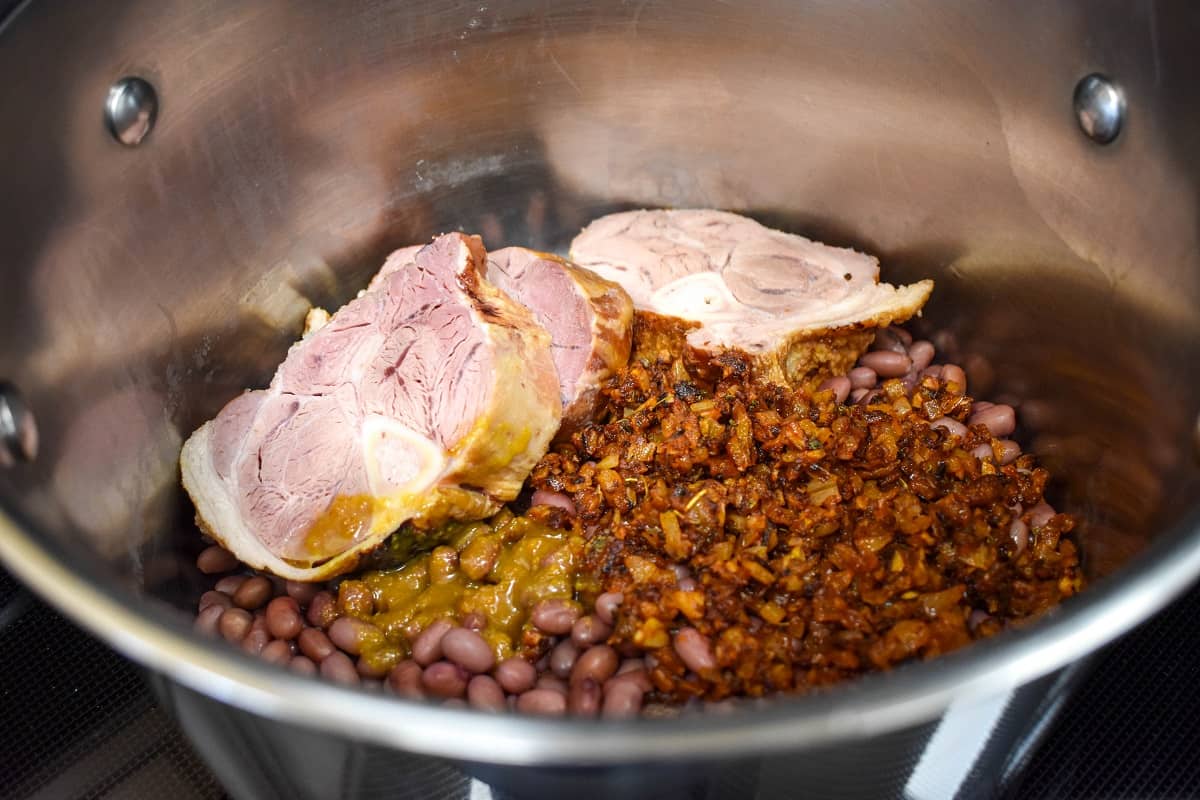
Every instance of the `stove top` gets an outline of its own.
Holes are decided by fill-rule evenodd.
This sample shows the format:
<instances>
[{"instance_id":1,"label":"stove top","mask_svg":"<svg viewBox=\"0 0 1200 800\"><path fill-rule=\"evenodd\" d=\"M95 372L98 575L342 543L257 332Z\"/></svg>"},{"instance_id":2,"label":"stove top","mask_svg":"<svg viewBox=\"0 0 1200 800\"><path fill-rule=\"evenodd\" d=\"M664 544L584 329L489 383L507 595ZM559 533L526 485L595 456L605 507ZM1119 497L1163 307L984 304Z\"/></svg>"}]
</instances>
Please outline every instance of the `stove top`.
<instances>
[{"instance_id":1,"label":"stove top","mask_svg":"<svg viewBox=\"0 0 1200 800\"><path fill-rule=\"evenodd\" d=\"M7 658L0 696L0 797L16 800L112 800L128 798L170 798L174 800L220 800L226 796L218 779L208 770L148 688L139 669L52 611L10 576L0 570L0 650ZM1069 703L1043 747L1029 757L1028 767L1011 798L1097 798L1159 800L1200 797L1200 589L1198 585L1186 597L1104 651L1079 693ZM492 794L479 782L462 780L463 800L475 800Z\"/></svg>"}]
</instances>

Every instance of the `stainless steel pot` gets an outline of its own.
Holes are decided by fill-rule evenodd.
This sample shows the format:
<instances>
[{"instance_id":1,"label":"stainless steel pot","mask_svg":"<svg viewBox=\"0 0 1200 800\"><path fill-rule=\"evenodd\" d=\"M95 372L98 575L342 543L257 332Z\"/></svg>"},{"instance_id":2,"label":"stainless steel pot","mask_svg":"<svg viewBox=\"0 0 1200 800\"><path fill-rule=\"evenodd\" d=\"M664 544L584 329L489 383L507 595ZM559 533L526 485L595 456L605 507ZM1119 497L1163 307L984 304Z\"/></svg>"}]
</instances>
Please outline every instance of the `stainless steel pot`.
<instances>
[{"instance_id":1,"label":"stainless steel pot","mask_svg":"<svg viewBox=\"0 0 1200 800\"><path fill-rule=\"evenodd\" d=\"M987 794L1012 777L1092 651L1165 605L1200 572L1200 383L1194 371L1200 360L1200 95L1200 11L1186 2L958 2L469 2L237 2L162 0L81 4L24 3L0 34L3 282L0 355L0 438L16 464L0 470L0 555L12 570L74 619L150 669L185 726L237 797L448 796L472 774L499 787L547 795L948 797ZM1025 438L1061 475L1059 503L1087 517L1081 538L1094 586L1040 622L965 651L824 693L714 717L616 725L477 716L358 693L283 673L191 635L188 609L201 583L191 564L199 543L176 484L180 440L240 389L262 382L282 355L309 303L335 305L362 286L387 249L455 227L482 233L487 243L560 248L588 218L621 206L729 207L828 241L877 252L894 282L932 275L939 285L925 318L968 363L975 390L1021 398Z\"/></svg>"}]
</instances>

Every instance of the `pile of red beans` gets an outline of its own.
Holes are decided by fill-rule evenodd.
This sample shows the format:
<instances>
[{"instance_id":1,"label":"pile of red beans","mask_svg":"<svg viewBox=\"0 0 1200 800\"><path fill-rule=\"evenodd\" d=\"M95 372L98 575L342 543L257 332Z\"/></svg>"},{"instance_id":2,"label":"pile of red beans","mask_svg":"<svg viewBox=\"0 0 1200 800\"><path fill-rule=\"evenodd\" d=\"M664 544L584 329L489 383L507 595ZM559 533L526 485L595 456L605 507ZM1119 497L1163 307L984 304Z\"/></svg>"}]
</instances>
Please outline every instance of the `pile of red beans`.
<instances>
[{"instance_id":1,"label":"pile of red beans","mask_svg":"<svg viewBox=\"0 0 1200 800\"><path fill-rule=\"evenodd\" d=\"M535 664L516 656L500 662L478 631L483 620L467 618L461 626L442 619L427 626L412 643L410 656L383 673L361 657L365 643L379 640L383 634L375 625L339 610L336 594L317 584L298 583L259 575L227 574L200 598L195 627L205 634L219 637L253 655L304 675L317 675L344 684L391 692L402 697L489 711L513 710L538 715L624 718L639 715L651 686L643 660L623 657L605 642L612 630L613 614L623 598L618 594L603 595L596 601L594 614L584 615L577 603L561 600L544 600L531 610L530 623L554 642L548 654ZM200 553L196 563L201 572L215 575L241 569L241 565L231 553L214 544Z\"/></svg>"},{"instance_id":2,"label":"pile of red beans","mask_svg":"<svg viewBox=\"0 0 1200 800\"><path fill-rule=\"evenodd\" d=\"M955 364L932 364L937 353L934 344L926 340L915 340L908 331L899 327L890 327L879 331L871 348L846 375L832 378L821 384L821 388L832 390L838 402L868 405L882 395L880 385L883 381L894 378L900 379L910 393L923 378L932 377L958 384L962 392L967 392L967 379L964 370ZM1009 465L1022 454L1018 442L1006 438L1015 432L1017 424L1015 409L1009 405L975 400L968 425L983 424L998 441L997 445L983 444L974 447L973 454L979 458L992 458L1001 466ZM968 426L947 416L932 422L933 427L941 427L961 438L967 434Z\"/></svg>"}]
</instances>

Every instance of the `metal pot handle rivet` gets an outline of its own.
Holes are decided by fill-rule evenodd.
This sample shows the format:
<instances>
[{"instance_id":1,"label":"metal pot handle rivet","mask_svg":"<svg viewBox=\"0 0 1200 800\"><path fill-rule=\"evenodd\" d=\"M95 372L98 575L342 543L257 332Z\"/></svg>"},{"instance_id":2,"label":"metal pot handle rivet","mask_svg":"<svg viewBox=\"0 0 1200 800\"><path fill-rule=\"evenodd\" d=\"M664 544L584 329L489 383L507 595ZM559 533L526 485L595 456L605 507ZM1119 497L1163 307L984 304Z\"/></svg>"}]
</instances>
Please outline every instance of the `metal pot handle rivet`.
<instances>
[{"instance_id":1,"label":"metal pot handle rivet","mask_svg":"<svg viewBox=\"0 0 1200 800\"><path fill-rule=\"evenodd\" d=\"M158 104L157 92L150 83L139 77L130 76L121 78L109 89L104 108L105 121L109 131L116 140L122 144L131 147L139 145L151 131L157 118Z\"/></svg>"},{"instance_id":2,"label":"metal pot handle rivet","mask_svg":"<svg viewBox=\"0 0 1200 800\"><path fill-rule=\"evenodd\" d=\"M1126 104L1124 94L1114 82L1102 74L1094 73L1081 78L1074 89L1073 104L1079 126L1088 137L1097 144L1106 145L1115 140L1122 129L1126 112Z\"/></svg>"},{"instance_id":3,"label":"metal pot handle rivet","mask_svg":"<svg viewBox=\"0 0 1200 800\"><path fill-rule=\"evenodd\" d=\"M0 381L0 467L9 468L21 461L31 461L37 456L38 438L36 426L33 415L16 387L6 382Z\"/></svg>"}]
</instances>

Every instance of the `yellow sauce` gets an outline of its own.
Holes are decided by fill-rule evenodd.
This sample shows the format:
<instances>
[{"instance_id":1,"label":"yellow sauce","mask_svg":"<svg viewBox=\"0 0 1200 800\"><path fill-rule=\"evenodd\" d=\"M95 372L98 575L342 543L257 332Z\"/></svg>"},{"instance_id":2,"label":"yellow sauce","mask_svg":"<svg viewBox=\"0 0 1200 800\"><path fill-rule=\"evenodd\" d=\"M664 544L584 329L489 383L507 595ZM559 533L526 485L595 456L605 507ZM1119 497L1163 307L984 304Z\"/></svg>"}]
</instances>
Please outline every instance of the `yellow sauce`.
<instances>
[{"instance_id":1,"label":"yellow sauce","mask_svg":"<svg viewBox=\"0 0 1200 800\"><path fill-rule=\"evenodd\" d=\"M337 555L348 549L369 531L376 511L374 498L369 495L357 494L336 497L330 505L310 526L303 540L303 550L314 562Z\"/></svg>"},{"instance_id":2,"label":"yellow sauce","mask_svg":"<svg viewBox=\"0 0 1200 800\"><path fill-rule=\"evenodd\" d=\"M553 598L573 599L576 591L576 575L583 552L584 540L580 536L503 512L489 522L448 523L438 537L448 543L395 569L366 572L356 580L369 588L374 601L374 613L366 617L383 631L385 640L363 652L363 657L385 667L408 654L413 639L432 622L443 618L457 623L476 611L487 619L481 633L500 661L519 652L531 609L542 600Z\"/></svg>"}]
</instances>

